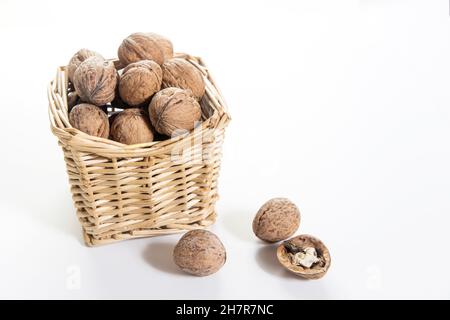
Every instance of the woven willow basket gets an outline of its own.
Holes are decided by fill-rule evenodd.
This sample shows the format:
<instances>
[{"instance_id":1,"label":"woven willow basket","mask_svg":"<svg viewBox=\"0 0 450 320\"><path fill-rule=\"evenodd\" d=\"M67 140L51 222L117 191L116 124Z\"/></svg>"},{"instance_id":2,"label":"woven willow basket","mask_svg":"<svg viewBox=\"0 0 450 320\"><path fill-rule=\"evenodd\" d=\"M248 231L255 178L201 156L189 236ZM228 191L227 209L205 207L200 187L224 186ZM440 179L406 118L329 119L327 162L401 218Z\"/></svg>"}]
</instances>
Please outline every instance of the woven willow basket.
<instances>
[{"instance_id":1,"label":"woven willow basket","mask_svg":"<svg viewBox=\"0 0 450 320\"><path fill-rule=\"evenodd\" d=\"M200 58L178 53L176 56L187 60L202 72L206 85L206 92L200 103L202 110L202 121L192 132L163 141L134 145L125 145L111 140L90 136L72 127L69 122L67 97L68 87L66 67L58 68L56 77L48 87L49 111L52 132L58 139L64 154L73 200L78 218L81 224L86 244L92 246L128 239L169 234L206 227L214 223L216 217L215 204L218 198L217 183L221 157L221 148L224 136L224 130L230 119L224 101L207 68Z\"/></svg>"}]
</instances>

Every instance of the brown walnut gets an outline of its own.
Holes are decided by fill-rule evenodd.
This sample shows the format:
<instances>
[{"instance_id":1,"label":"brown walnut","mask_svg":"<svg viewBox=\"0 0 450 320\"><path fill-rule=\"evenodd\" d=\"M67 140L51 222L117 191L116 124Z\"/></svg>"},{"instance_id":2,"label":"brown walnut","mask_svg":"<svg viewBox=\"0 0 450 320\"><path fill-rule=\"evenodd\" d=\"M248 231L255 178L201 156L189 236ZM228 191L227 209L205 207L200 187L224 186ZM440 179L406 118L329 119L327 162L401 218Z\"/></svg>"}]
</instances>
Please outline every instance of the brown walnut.
<instances>
[{"instance_id":1,"label":"brown walnut","mask_svg":"<svg viewBox=\"0 0 450 320\"><path fill-rule=\"evenodd\" d=\"M106 114L100 107L90 104L85 103L81 103L72 108L69 115L69 120L71 125L81 131L85 133L90 135L104 138L108 138L109 134L109 125L108 118Z\"/></svg>"},{"instance_id":2,"label":"brown walnut","mask_svg":"<svg viewBox=\"0 0 450 320\"><path fill-rule=\"evenodd\" d=\"M164 61L173 58L173 45L171 41L165 37L155 33L147 33L147 35L154 38L160 47L162 51L164 59Z\"/></svg>"},{"instance_id":3,"label":"brown walnut","mask_svg":"<svg viewBox=\"0 0 450 320\"><path fill-rule=\"evenodd\" d=\"M147 114L141 108L131 108L112 115L110 139L129 145L152 142L154 137L153 131Z\"/></svg>"},{"instance_id":4,"label":"brown walnut","mask_svg":"<svg viewBox=\"0 0 450 320\"><path fill-rule=\"evenodd\" d=\"M276 242L287 239L295 233L300 224L300 212L296 205L286 198L275 198L266 202L258 211L253 221L253 231L258 238L268 242Z\"/></svg>"},{"instance_id":5,"label":"brown walnut","mask_svg":"<svg viewBox=\"0 0 450 320\"><path fill-rule=\"evenodd\" d=\"M160 133L169 136L179 133L177 130L192 130L201 117L201 109L199 104L189 91L183 90L184 89L170 87L162 90L155 94L149 106L149 113L151 121L155 129Z\"/></svg>"},{"instance_id":6,"label":"brown walnut","mask_svg":"<svg viewBox=\"0 0 450 320\"><path fill-rule=\"evenodd\" d=\"M149 103L151 97L160 90L162 79L162 71L160 66L156 62L149 60L144 60L129 64L123 71L119 84L119 91L121 99L130 106L136 106L141 105L144 103Z\"/></svg>"},{"instance_id":7,"label":"brown walnut","mask_svg":"<svg viewBox=\"0 0 450 320\"><path fill-rule=\"evenodd\" d=\"M68 78L72 83L73 81L74 74L79 65L88 58L94 56L98 57L102 59L104 58L98 53L94 51L87 49L81 49L73 55L73 56L70 60L67 68L68 70Z\"/></svg>"},{"instance_id":8,"label":"brown walnut","mask_svg":"<svg viewBox=\"0 0 450 320\"><path fill-rule=\"evenodd\" d=\"M127 66L128 64L142 60L152 60L161 65L164 63L166 57L170 56L170 52L173 52L170 41L159 35L152 33L133 33L124 39L118 50L118 55L121 66Z\"/></svg>"},{"instance_id":9,"label":"brown walnut","mask_svg":"<svg viewBox=\"0 0 450 320\"><path fill-rule=\"evenodd\" d=\"M117 80L117 72L112 62L101 59L97 57L90 57L80 64L80 65L75 72L74 77L74 84L76 92L82 100L99 106L104 105L110 102L114 99Z\"/></svg>"},{"instance_id":10,"label":"brown walnut","mask_svg":"<svg viewBox=\"0 0 450 320\"><path fill-rule=\"evenodd\" d=\"M168 60L162 65L163 75L163 88L172 87L177 87L182 89L191 90L192 94L198 99L201 99L205 92L205 84L203 76L201 72L194 66L190 63L184 59L178 58L175 58Z\"/></svg>"},{"instance_id":11,"label":"brown walnut","mask_svg":"<svg viewBox=\"0 0 450 320\"><path fill-rule=\"evenodd\" d=\"M183 235L175 247L173 254L175 264L182 270L188 273L198 276L205 276L210 275L218 271L223 266L226 261L226 251L220 239L214 234L206 230L191 230Z\"/></svg>"},{"instance_id":12,"label":"brown walnut","mask_svg":"<svg viewBox=\"0 0 450 320\"><path fill-rule=\"evenodd\" d=\"M329 251L322 241L315 237L308 235L299 235L288 240L279 245L277 249L277 257L280 263L288 270L301 277L308 279L318 279L323 277L327 272L331 264L331 257Z\"/></svg>"}]
</instances>

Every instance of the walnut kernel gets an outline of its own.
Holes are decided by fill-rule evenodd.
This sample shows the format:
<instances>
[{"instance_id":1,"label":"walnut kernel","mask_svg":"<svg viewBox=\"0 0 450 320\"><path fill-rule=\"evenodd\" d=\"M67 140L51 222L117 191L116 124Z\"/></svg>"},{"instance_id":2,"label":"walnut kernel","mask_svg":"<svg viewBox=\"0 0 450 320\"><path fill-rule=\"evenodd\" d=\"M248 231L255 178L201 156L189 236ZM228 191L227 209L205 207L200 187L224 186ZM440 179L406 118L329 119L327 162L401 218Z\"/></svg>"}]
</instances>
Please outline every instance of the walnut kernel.
<instances>
[{"instance_id":1,"label":"walnut kernel","mask_svg":"<svg viewBox=\"0 0 450 320\"><path fill-rule=\"evenodd\" d=\"M309 235L302 235L291 238L279 245L277 251L277 256L280 263L287 269L297 275L307 279L318 279L323 277L329 269L331 262L331 256L326 246L318 239Z\"/></svg>"}]
</instances>

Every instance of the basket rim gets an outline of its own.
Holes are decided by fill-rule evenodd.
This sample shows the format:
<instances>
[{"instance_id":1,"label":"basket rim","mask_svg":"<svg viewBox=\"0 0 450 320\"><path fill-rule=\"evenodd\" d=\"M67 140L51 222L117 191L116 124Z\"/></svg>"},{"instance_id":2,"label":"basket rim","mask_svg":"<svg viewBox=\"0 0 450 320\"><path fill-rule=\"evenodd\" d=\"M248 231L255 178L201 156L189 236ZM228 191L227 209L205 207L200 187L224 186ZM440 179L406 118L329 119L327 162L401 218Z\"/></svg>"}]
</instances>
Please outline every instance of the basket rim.
<instances>
[{"instance_id":1,"label":"basket rim","mask_svg":"<svg viewBox=\"0 0 450 320\"><path fill-rule=\"evenodd\" d=\"M52 132L59 140L63 144L67 144L80 150L101 154L105 153L116 156L128 156L131 154L135 156L144 155L149 155L153 153L160 153L164 150L170 150L173 145L183 140L194 138L206 130L215 130L224 129L231 119L226 103L219 89L215 83L210 71L201 58L183 53L175 53L173 58L183 58L200 70L205 81L206 87L205 94L203 100L206 96L206 101L213 110L213 113L197 127L197 129L185 134L162 141L155 141L147 143L130 145L123 144L106 138L102 138L89 135L71 126L68 117L68 113L67 94L60 94L60 92L67 92L68 83L67 72L66 73L67 66L62 66L58 67L56 77L50 81L47 91L49 104L48 111ZM118 59L107 59L117 64Z\"/></svg>"}]
</instances>

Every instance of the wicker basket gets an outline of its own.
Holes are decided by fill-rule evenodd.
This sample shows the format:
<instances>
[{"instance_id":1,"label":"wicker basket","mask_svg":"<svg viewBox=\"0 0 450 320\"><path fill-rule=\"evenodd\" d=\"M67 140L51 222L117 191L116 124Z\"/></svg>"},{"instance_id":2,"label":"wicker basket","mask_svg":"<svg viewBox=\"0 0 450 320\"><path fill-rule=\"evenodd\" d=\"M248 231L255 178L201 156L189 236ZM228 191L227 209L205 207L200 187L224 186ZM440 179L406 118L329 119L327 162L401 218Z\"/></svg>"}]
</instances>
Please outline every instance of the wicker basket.
<instances>
[{"instance_id":1,"label":"wicker basket","mask_svg":"<svg viewBox=\"0 0 450 320\"><path fill-rule=\"evenodd\" d=\"M225 103L208 70L200 58L178 53L176 56L187 60L200 70L204 76L206 84L206 93L200 102L202 109L202 122L191 132L168 140L136 145L126 145L113 141L88 135L72 127L68 120L67 89L68 85L66 67L58 68L56 77L48 87L49 112L52 133L56 135L63 150L73 199L77 215L82 227L85 242L89 247L127 239L168 234L206 227L214 223L216 217L215 204L218 198L217 184L224 130L230 119Z\"/></svg>"}]
</instances>

